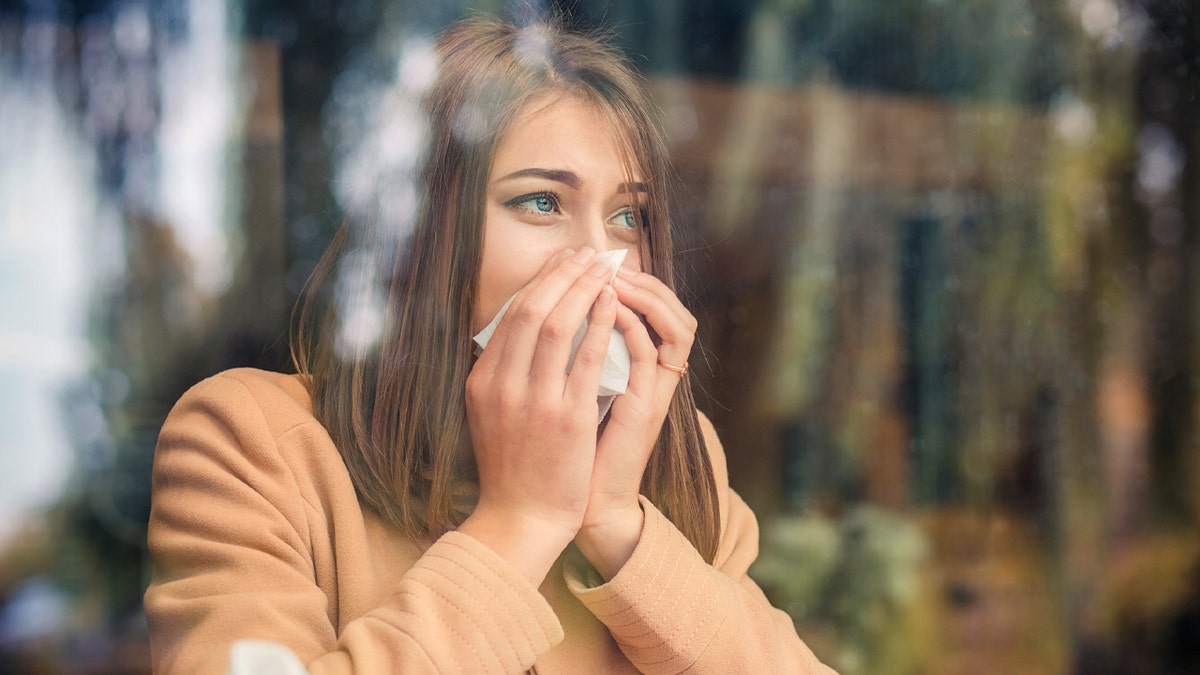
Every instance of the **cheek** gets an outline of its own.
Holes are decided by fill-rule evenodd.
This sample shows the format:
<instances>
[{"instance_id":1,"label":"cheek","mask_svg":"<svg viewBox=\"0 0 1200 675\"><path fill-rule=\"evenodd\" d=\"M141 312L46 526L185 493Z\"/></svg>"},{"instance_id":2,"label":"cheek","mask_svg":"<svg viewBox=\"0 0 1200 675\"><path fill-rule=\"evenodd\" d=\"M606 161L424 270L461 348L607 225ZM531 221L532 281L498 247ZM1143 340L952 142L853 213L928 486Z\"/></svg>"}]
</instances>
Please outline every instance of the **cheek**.
<instances>
[{"instance_id":1,"label":"cheek","mask_svg":"<svg viewBox=\"0 0 1200 675\"><path fill-rule=\"evenodd\" d=\"M638 272L646 271L647 267L641 264L641 260L637 246L628 247L628 252L621 266L622 268Z\"/></svg>"},{"instance_id":2,"label":"cheek","mask_svg":"<svg viewBox=\"0 0 1200 675\"><path fill-rule=\"evenodd\" d=\"M648 259L649 251L647 250L644 254L639 252L639 244L620 243L622 244L614 244L611 248L625 248L627 253L621 265L622 269L638 272L645 272L649 270L651 266ZM641 256L646 255L645 261Z\"/></svg>"},{"instance_id":3,"label":"cheek","mask_svg":"<svg viewBox=\"0 0 1200 675\"><path fill-rule=\"evenodd\" d=\"M508 299L531 281L554 252L554 248L540 246L526 238L507 239L497 233L490 233L486 236L479 277L476 306L473 313L473 329L477 332L488 324Z\"/></svg>"},{"instance_id":4,"label":"cheek","mask_svg":"<svg viewBox=\"0 0 1200 675\"><path fill-rule=\"evenodd\" d=\"M479 285L476 297L476 304L473 314L473 330L477 332L488 324L515 290L508 290L514 286L509 267L496 258L500 256L492 256L485 253L479 276Z\"/></svg>"}]
</instances>

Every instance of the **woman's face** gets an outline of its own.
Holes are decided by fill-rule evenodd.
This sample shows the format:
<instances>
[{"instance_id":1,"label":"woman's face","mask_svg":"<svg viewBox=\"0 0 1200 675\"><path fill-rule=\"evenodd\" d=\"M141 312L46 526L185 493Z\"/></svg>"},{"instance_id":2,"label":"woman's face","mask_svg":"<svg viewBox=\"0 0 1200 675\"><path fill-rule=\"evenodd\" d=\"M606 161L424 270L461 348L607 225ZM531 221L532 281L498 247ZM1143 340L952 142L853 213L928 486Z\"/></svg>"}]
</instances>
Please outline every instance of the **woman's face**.
<instances>
[{"instance_id":1,"label":"woman's face","mask_svg":"<svg viewBox=\"0 0 1200 675\"><path fill-rule=\"evenodd\" d=\"M532 101L518 114L511 128L497 145L487 185L482 258L476 304L472 321L473 333L486 326L509 298L528 283L553 254L567 247L578 250L587 245L599 252L621 248L630 249L623 266L639 270L638 231L632 208L631 190L644 190L641 177L635 176L631 186L620 156L619 137L611 124L592 105L571 96Z\"/></svg>"}]
</instances>

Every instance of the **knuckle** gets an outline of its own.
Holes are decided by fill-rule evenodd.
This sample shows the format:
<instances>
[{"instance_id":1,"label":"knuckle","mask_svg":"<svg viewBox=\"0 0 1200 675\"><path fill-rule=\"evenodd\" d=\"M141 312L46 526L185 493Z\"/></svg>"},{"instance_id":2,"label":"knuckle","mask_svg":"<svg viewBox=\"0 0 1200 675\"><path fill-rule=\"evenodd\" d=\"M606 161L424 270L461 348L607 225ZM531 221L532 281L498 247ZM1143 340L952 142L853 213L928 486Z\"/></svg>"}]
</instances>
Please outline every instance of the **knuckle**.
<instances>
[{"instance_id":1,"label":"knuckle","mask_svg":"<svg viewBox=\"0 0 1200 675\"><path fill-rule=\"evenodd\" d=\"M591 366L602 362L606 352L602 350L594 343L585 341L576 352L575 361L576 366Z\"/></svg>"},{"instance_id":2,"label":"knuckle","mask_svg":"<svg viewBox=\"0 0 1200 675\"><path fill-rule=\"evenodd\" d=\"M562 406L562 401L549 395L534 396L533 403L527 413L531 422L536 423L538 427L554 435L560 435L571 430L569 411Z\"/></svg>"},{"instance_id":3,"label":"knuckle","mask_svg":"<svg viewBox=\"0 0 1200 675\"><path fill-rule=\"evenodd\" d=\"M465 394L466 392L467 403L477 402L481 396L485 385L483 376L477 370L473 370L467 377Z\"/></svg>"},{"instance_id":4,"label":"knuckle","mask_svg":"<svg viewBox=\"0 0 1200 675\"><path fill-rule=\"evenodd\" d=\"M569 326L561 317L550 316L543 322L540 333L546 339L552 341L559 341L569 339L574 335L575 330Z\"/></svg>"},{"instance_id":5,"label":"knuckle","mask_svg":"<svg viewBox=\"0 0 1200 675\"><path fill-rule=\"evenodd\" d=\"M543 394L534 394L529 401L529 409L526 414L530 416L531 419L539 417L546 417L553 418L555 410L554 403L549 397Z\"/></svg>"},{"instance_id":6,"label":"knuckle","mask_svg":"<svg viewBox=\"0 0 1200 675\"><path fill-rule=\"evenodd\" d=\"M531 325L536 325L541 319L543 315L542 309L533 300L527 299L518 305L511 313L514 324L526 326Z\"/></svg>"},{"instance_id":7,"label":"knuckle","mask_svg":"<svg viewBox=\"0 0 1200 675\"><path fill-rule=\"evenodd\" d=\"M493 397L499 408L504 411L509 411L523 408L524 398L522 394L516 387L509 386L496 387Z\"/></svg>"},{"instance_id":8,"label":"knuckle","mask_svg":"<svg viewBox=\"0 0 1200 675\"><path fill-rule=\"evenodd\" d=\"M563 411L563 413L555 417L555 423L558 433L566 435L572 435L579 427L578 415L568 411Z\"/></svg>"},{"instance_id":9,"label":"knuckle","mask_svg":"<svg viewBox=\"0 0 1200 675\"><path fill-rule=\"evenodd\" d=\"M627 346L644 351L648 349L652 350L656 349L649 333L644 329L633 331L626 331L624 335Z\"/></svg>"},{"instance_id":10,"label":"knuckle","mask_svg":"<svg viewBox=\"0 0 1200 675\"><path fill-rule=\"evenodd\" d=\"M589 421L595 423L595 410L586 406L575 405L561 417L562 430L567 433L574 433L586 429ZM589 410L593 416L589 418Z\"/></svg>"}]
</instances>

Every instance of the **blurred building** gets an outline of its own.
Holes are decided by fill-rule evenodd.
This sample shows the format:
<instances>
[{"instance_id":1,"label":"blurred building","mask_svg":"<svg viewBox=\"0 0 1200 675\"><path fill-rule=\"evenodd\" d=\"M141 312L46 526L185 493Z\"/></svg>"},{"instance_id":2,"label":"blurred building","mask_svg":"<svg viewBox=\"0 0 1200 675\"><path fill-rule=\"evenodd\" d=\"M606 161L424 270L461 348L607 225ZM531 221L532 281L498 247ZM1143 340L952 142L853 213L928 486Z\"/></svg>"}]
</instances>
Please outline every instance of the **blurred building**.
<instances>
[{"instance_id":1,"label":"blurred building","mask_svg":"<svg viewBox=\"0 0 1200 675\"><path fill-rule=\"evenodd\" d=\"M579 27L606 26L647 74L677 159L684 295L703 325L692 364L699 400L723 436L732 480L763 524L763 559L755 574L819 654L844 673L1184 673L1200 669L1194 637L1200 624L1200 459L1196 389L1200 195L1200 9L1170 0L854 1L464 3L0 0L0 421L9 432L0 463L0 672L139 672L149 668L140 597L150 574L144 546L153 447L161 420L187 386L232 365L288 369L287 327L294 299L345 214L363 206L403 209L412 129L398 125L434 34L472 8L521 16L564 9Z\"/></svg>"}]
</instances>

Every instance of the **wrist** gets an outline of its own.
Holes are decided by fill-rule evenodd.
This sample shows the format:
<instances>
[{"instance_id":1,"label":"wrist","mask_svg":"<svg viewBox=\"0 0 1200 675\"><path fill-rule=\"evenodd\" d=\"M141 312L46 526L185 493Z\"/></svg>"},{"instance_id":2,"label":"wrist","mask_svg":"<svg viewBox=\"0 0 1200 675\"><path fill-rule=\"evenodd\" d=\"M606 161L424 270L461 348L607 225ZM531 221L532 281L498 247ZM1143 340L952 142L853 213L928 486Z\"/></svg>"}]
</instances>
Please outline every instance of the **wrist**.
<instances>
[{"instance_id":1,"label":"wrist","mask_svg":"<svg viewBox=\"0 0 1200 675\"><path fill-rule=\"evenodd\" d=\"M549 570L575 535L576 529L544 519L507 513L478 506L475 511L458 527L458 531L474 538L502 557L535 587L540 586Z\"/></svg>"},{"instance_id":2,"label":"wrist","mask_svg":"<svg viewBox=\"0 0 1200 675\"><path fill-rule=\"evenodd\" d=\"M596 569L606 581L611 580L631 557L640 539L646 516L637 502L619 509L609 509L601 513L589 514L575 538L575 542L580 551Z\"/></svg>"}]
</instances>

